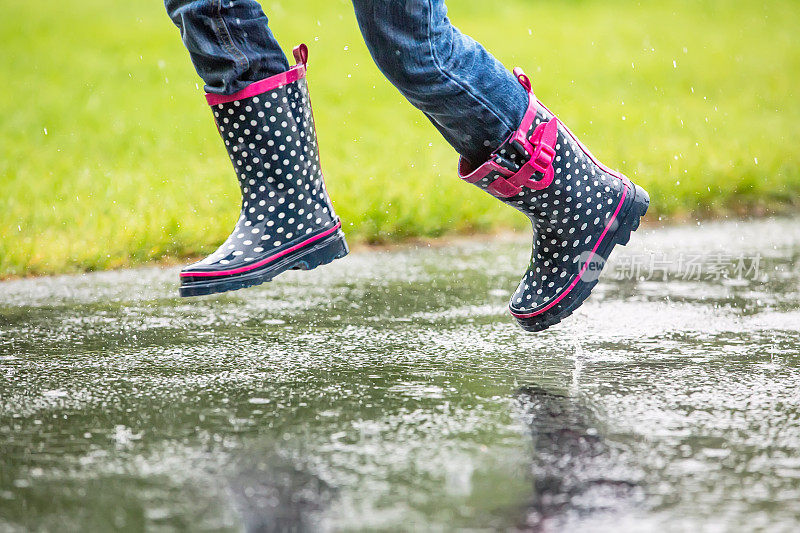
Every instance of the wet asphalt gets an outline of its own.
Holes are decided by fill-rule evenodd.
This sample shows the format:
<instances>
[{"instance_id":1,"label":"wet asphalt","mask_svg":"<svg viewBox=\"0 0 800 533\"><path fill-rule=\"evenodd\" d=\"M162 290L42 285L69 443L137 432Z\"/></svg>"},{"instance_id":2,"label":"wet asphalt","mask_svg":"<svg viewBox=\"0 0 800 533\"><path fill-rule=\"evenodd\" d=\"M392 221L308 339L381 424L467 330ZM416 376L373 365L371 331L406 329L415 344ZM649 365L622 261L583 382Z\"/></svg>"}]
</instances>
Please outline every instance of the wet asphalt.
<instances>
[{"instance_id":1,"label":"wet asphalt","mask_svg":"<svg viewBox=\"0 0 800 533\"><path fill-rule=\"evenodd\" d=\"M800 219L643 228L612 259L591 299L571 318L541 334L524 334L505 311L506 301L524 271L530 253L527 236L356 254L311 272L291 272L262 287L195 300L177 298L177 270L158 268L0 282L0 531L192 530L196 531L457 530L616 531L797 531L800 519Z\"/></svg>"}]
</instances>

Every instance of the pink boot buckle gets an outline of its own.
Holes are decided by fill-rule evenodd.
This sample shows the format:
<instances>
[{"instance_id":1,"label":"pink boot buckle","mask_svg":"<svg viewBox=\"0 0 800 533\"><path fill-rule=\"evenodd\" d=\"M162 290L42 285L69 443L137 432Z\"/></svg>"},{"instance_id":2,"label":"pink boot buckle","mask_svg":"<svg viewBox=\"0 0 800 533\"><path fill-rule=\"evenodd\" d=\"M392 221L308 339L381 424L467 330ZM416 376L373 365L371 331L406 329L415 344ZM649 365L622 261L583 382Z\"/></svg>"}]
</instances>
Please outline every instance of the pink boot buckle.
<instances>
[{"instance_id":1,"label":"pink boot buckle","mask_svg":"<svg viewBox=\"0 0 800 533\"><path fill-rule=\"evenodd\" d=\"M524 186L536 190L546 189L552 182L554 178L553 162L556 156L555 147L557 140L557 132L558 120L554 118L546 123L539 124L528 141L518 132L513 140L521 144L531 157L515 174L504 178L498 178L489 186L489 190L498 196L509 197L519 194ZM543 174L542 178L538 180L531 179L537 172Z\"/></svg>"}]
</instances>

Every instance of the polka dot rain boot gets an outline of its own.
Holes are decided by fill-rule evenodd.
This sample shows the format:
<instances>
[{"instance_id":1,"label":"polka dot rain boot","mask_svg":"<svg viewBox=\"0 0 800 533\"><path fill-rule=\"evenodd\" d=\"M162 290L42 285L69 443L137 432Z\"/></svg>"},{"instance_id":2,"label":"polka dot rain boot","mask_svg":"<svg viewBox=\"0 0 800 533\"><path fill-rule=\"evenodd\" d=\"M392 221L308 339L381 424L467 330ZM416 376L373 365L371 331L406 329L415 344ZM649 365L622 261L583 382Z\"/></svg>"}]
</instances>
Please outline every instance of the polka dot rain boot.
<instances>
[{"instance_id":1,"label":"polka dot rain boot","mask_svg":"<svg viewBox=\"0 0 800 533\"><path fill-rule=\"evenodd\" d=\"M230 96L208 94L207 98L237 174L242 195L242 211L235 228L226 241L210 256L181 270L180 296L197 296L234 290L263 283L290 269L308 270L346 256L348 247L328 195L320 167L316 135L305 75L308 53L306 45L301 45L293 52L298 63L288 71L255 83Z\"/></svg>"},{"instance_id":2,"label":"polka dot rain boot","mask_svg":"<svg viewBox=\"0 0 800 533\"><path fill-rule=\"evenodd\" d=\"M529 106L520 126L486 162L475 170L462 158L459 165L459 176L530 217L534 230L532 257L527 271L510 301L510 312L526 331L541 331L561 321L582 304L596 284L601 271L615 244L625 245L649 207L648 193L623 175L604 166L578 141L574 134L539 101L532 92L530 80L519 68L513 72L529 93Z\"/></svg>"}]
</instances>

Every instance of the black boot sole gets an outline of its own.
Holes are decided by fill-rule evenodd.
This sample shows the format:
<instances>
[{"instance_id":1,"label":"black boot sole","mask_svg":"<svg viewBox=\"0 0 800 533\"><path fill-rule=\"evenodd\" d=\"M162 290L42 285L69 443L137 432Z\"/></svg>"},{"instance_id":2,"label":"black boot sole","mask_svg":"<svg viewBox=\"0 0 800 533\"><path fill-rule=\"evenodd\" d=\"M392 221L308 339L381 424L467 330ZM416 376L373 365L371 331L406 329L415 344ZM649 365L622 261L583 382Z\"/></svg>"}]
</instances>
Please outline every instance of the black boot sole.
<instances>
[{"instance_id":1,"label":"black boot sole","mask_svg":"<svg viewBox=\"0 0 800 533\"><path fill-rule=\"evenodd\" d=\"M599 269L603 268L614 247L618 244L624 246L629 242L632 233L638 229L641 219L647 212L650 201L648 193L642 188L635 184L631 183L632 189L617 217L609 230L610 235L603 239L595 254L592 262L597 264ZM512 314L523 329L530 332L538 332L546 329L556 324L573 313L589 296L599 280L595 278L591 281L579 280L577 284L567 296L556 305L543 313L530 317L521 317L512 310Z\"/></svg>"},{"instance_id":2,"label":"black boot sole","mask_svg":"<svg viewBox=\"0 0 800 533\"><path fill-rule=\"evenodd\" d=\"M226 292L254 286L270 281L280 274L288 270L310 270L343 257L349 253L349 249L342 231L338 230L329 236L309 244L256 269L240 274L216 277L193 277L181 278L180 296L185 297L200 296Z\"/></svg>"}]
</instances>

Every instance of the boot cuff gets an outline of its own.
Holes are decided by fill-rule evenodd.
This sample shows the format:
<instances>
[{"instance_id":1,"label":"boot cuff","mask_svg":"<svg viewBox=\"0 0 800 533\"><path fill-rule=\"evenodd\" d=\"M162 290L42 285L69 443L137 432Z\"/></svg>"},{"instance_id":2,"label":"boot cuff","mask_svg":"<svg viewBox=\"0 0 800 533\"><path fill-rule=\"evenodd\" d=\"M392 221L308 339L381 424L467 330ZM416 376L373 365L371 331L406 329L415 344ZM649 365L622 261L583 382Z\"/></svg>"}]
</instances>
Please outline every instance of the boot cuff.
<instances>
[{"instance_id":1,"label":"boot cuff","mask_svg":"<svg viewBox=\"0 0 800 533\"><path fill-rule=\"evenodd\" d=\"M206 93L206 99L208 104L212 106L231 102L259 95L277 88L297 81L305 77L307 68L308 52L308 48L304 43L294 49L294 56L296 60L296 65L289 70L259 81L254 82L243 89L231 95L225 95Z\"/></svg>"},{"instance_id":2,"label":"boot cuff","mask_svg":"<svg viewBox=\"0 0 800 533\"><path fill-rule=\"evenodd\" d=\"M497 158L503 148L507 147L514 140L524 141L531 133L532 127L538 111L541 104L533 93L530 80L518 67L514 72L515 76L528 93L528 107L518 128L507 137L500 146L490 157L488 161L476 166L462 156L459 160L458 173L460 178L470 183L475 183L492 173L503 175L511 175L518 169L518 165L513 171L501 164L502 159Z\"/></svg>"}]
</instances>

